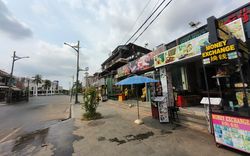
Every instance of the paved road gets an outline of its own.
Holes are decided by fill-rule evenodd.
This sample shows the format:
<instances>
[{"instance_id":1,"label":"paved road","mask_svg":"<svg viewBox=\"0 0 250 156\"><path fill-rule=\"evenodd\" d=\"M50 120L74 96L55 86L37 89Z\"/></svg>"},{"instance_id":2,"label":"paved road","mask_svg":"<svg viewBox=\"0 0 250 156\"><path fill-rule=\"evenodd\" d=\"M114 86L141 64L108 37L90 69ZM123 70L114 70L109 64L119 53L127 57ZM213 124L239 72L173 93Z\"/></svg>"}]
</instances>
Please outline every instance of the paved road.
<instances>
[{"instance_id":1,"label":"paved road","mask_svg":"<svg viewBox=\"0 0 250 156\"><path fill-rule=\"evenodd\" d=\"M40 97L31 97L29 102L22 102L10 105L1 105L0 108L0 143L7 141L23 134L37 130L42 128L49 124L52 124L61 120L66 119L69 115L69 111L70 105L69 100L69 96L42 96Z\"/></svg>"}]
</instances>

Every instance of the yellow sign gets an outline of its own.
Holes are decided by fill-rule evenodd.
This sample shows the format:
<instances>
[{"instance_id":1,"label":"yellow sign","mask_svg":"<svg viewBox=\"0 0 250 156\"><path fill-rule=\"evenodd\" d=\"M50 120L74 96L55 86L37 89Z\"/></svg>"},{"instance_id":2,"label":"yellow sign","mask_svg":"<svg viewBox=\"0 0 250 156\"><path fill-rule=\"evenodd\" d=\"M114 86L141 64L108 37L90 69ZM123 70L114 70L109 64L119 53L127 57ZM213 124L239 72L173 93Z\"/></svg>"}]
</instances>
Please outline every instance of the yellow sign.
<instances>
[{"instance_id":1,"label":"yellow sign","mask_svg":"<svg viewBox=\"0 0 250 156\"><path fill-rule=\"evenodd\" d=\"M205 47L206 51L207 52L202 53L202 56L203 58L212 56L222 53L226 53L231 51L235 51L236 49L234 44L230 45L227 45L227 41L222 41L220 42L219 42L209 45Z\"/></svg>"},{"instance_id":2,"label":"yellow sign","mask_svg":"<svg viewBox=\"0 0 250 156\"><path fill-rule=\"evenodd\" d=\"M229 60L234 59L238 57L238 55L236 51L236 44L233 42L228 43L230 42L228 41L234 41L232 40L226 40L218 42L205 46L204 51L203 53L202 51L203 64L208 64L214 62L216 62L224 60Z\"/></svg>"}]
</instances>

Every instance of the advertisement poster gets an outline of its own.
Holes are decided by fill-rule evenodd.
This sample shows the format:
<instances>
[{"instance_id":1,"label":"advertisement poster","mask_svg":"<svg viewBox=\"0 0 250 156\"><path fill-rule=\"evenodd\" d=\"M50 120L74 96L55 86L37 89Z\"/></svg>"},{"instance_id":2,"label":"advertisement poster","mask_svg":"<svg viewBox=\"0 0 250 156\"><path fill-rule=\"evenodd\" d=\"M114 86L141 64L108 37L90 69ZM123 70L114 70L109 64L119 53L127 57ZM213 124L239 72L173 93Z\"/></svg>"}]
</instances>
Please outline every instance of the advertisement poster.
<instances>
[{"instance_id":1,"label":"advertisement poster","mask_svg":"<svg viewBox=\"0 0 250 156\"><path fill-rule=\"evenodd\" d=\"M201 46L204 46L209 44L208 39L208 33L205 33L205 34L186 42L179 45L164 52L159 54L154 57L154 64L155 68L172 63L179 61L183 59L192 58L190 57L196 56L201 54Z\"/></svg>"},{"instance_id":2,"label":"advertisement poster","mask_svg":"<svg viewBox=\"0 0 250 156\"><path fill-rule=\"evenodd\" d=\"M122 77L130 74L131 72L128 64L127 64L123 66L119 68L118 67L117 73L118 77Z\"/></svg>"},{"instance_id":3,"label":"advertisement poster","mask_svg":"<svg viewBox=\"0 0 250 156\"><path fill-rule=\"evenodd\" d=\"M143 71L154 67L154 56L164 51L164 46L162 46L154 51L149 53L145 55L144 55L136 60L132 61L125 65L119 68L118 67L117 73L118 71L118 77L120 77L135 73L140 72L138 71Z\"/></svg>"},{"instance_id":4,"label":"advertisement poster","mask_svg":"<svg viewBox=\"0 0 250 156\"><path fill-rule=\"evenodd\" d=\"M155 57L155 59L154 63L155 61L154 66L155 66L159 67L164 65L165 63L165 54L167 53L164 52L160 54Z\"/></svg>"},{"instance_id":5,"label":"advertisement poster","mask_svg":"<svg viewBox=\"0 0 250 156\"><path fill-rule=\"evenodd\" d=\"M212 114L212 120L214 128L214 133L217 144L218 143L237 149L245 152L250 153L250 119L236 117L226 116L227 115Z\"/></svg>"},{"instance_id":6,"label":"advertisement poster","mask_svg":"<svg viewBox=\"0 0 250 156\"><path fill-rule=\"evenodd\" d=\"M158 104L159 118L159 119L161 123L164 122L169 122L169 118L168 111L167 103L165 102L159 102Z\"/></svg>"},{"instance_id":7,"label":"advertisement poster","mask_svg":"<svg viewBox=\"0 0 250 156\"><path fill-rule=\"evenodd\" d=\"M167 86L169 84L167 84L166 69L164 68L160 68L160 79L162 87L162 93L163 95L167 95L168 90L166 89L168 89Z\"/></svg>"},{"instance_id":8,"label":"advertisement poster","mask_svg":"<svg viewBox=\"0 0 250 156\"><path fill-rule=\"evenodd\" d=\"M226 26L233 35L234 36L238 39L241 39L244 43L246 40L246 39L243 27L242 19L240 18L238 19L233 21L227 24L226 25Z\"/></svg>"}]
</instances>

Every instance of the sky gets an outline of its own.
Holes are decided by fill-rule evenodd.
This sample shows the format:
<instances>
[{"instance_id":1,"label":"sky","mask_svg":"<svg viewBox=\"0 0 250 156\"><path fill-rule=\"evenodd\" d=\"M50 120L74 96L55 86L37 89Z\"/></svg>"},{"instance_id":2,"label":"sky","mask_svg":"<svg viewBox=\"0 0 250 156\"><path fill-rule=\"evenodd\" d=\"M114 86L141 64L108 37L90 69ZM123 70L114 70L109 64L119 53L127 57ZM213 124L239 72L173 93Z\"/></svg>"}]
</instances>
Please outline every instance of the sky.
<instances>
[{"instance_id":1,"label":"sky","mask_svg":"<svg viewBox=\"0 0 250 156\"><path fill-rule=\"evenodd\" d=\"M14 76L31 77L37 74L41 74L43 79L56 80L67 90L72 82L72 76L76 74L76 52L71 48L62 43L66 42L74 46L80 40L80 68L89 67L89 75L101 71L101 64L109 57L110 53L119 45L123 45L132 35L152 12L156 5L160 4L163 0L20 0L0 0L0 69L10 73L12 60L13 51L16 51L17 56L28 56L31 58L15 61ZM201 22L200 26L205 25L208 17L212 16L219 17L249 2L248 0L173 0L170 4L155 21L135 43L138 45L143 46L147 43L150 50L163 43L167 43L193 30L188 24L190 21ZM80 72L80 76L79 81L83 80L84 72Z\"/></svg>"}]
</instances>

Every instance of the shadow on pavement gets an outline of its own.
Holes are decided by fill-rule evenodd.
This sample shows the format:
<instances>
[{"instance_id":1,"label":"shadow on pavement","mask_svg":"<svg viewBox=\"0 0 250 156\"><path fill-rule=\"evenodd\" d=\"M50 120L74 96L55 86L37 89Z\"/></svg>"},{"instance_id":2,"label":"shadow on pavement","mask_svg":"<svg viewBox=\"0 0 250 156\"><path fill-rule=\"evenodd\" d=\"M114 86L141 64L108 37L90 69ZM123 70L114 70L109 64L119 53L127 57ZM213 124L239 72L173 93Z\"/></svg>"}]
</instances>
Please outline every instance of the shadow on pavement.
<instances>
[{"instance_id":1,"label":"shadow on pavement","mask_svg":"<svg viewBox=\"0 0 250 156\"><path fill-rule=\"evenodd\" d=\"M160 123L158 119L154 119L150 116L149 116L142 118L143 121L145 126L150 127L155 129L164 130L174 130L187 129L184 127L176 124L170 123Z\"/></svg>"}]
</instances>

